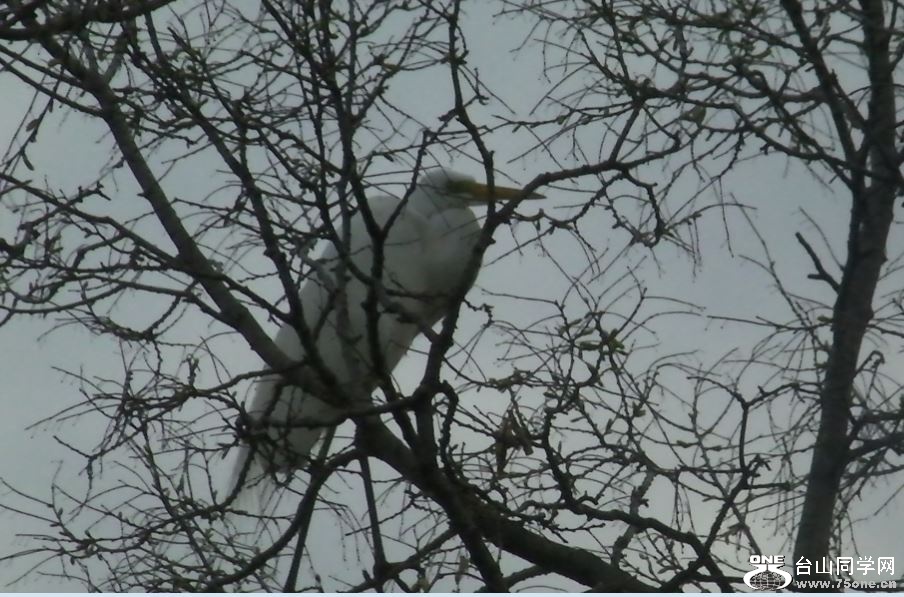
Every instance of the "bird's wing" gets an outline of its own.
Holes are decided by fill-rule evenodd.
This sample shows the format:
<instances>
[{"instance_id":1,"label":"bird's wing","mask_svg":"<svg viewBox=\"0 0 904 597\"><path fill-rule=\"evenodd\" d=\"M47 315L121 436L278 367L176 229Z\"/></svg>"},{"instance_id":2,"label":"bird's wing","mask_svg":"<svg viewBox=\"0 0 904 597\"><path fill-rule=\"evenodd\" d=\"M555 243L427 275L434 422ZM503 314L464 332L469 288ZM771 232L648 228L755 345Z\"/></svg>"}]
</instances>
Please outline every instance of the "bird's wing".
<instances>
[{"instance_id":1,"label":"bird's wing","mask_svg":"<svg viewBox=\"0 0 904 597\"><path fill-rule=\"evenodd\" d=\"M376 288L376 304L371 301L376 240L362 212L352 216L347 227L336 225L337 241L328 245L311 274L299 290L305 325L321 362L349 395L358 398L370 397L379 376L375 368L381 363L387 373L392 371L418 333L434 324L444 312L449 292L456 288L469 259L477 229L470 209L456 210L426 216L390 197L378 197L368 202L373 222L386 233L382 246L382 267ZM254 417L288 425L270 425L266 432L280 453L264 455L276 470L291 468L308 455L321 434L322 428L298 426L298 422L334 421L339 411L335 402L308 394L299 388L288 385L281 375L275 373L263 377L258 383L248 410ZM308 354L293 325L285 323L273 341L292 361L303 361ZM338 248L347 244L347 251Z\"/></svg>"},{"instance_id":2,"label":"bird's wing","mask_svg":"<svg viewBox=\"0 0 904 597\"><path fill-rule=\"evenodd\" d=\"M324 428L304 424L329 423L335 420L339 411L335 406L294 386L287 384L286 378L277 372L259 378L247 409L253 421L267 421L264 433L266 440L254 443L255 457L250 463L248 481L254 481L262 472L288 470L297 466L307 458ZM331 293L329 276L320 271L314 271L302 285L299 296L306 329L312 337L319 356L328 370L341 379L343 361L337 356L342 353L336 346L335 334L331 328L332 315L329 308ZM292 324L284 322L274 338L274 343L293 362L304 362L308 354ZM236 476L245 468L248 454L244 454L236 464Z\"/></svg>"},{"instance_id":3,"label":"bird's wing","mask_svg":"<svg viewBox=\"0 0 904 597\"><path fill-rule=\"evenodd\" d=\"M385 336L381 338L387 365L391 369L405 352L417 334L434 325L447 310L452 293L458 289L468 269L481 229L472 211L464 206L435 211L413 201L399 209L399 200L386 198L370 204L374 219L388 229L383 247L383 263L382 282L388 292L386 308L389 312L381 318L381 323L385 322ZM371 252L362 251L360 266L369 276L373 263ZM359 238L367 238L365 229Z\"/></svg>"},{"instance_id":4,"label":"bird's wing","mask_svg":"<svg viewBox=\"0 0 904 597\"><path fill-rule=\"evenodd\" d=\"M361 213L352 222L353 253L352 260L365 279L355 279L350 284L356 301L360 297L357 325L363 330L371 330L374 318L378 335L376 344L379 348L387 371L391 371L399 361L423 326L429 327L436 321L431 315L427 296L429 289L426 272L429 266L430 256L426 249L426 239L430 229L425 218L396 199L389 197L379 197L369 202L372 218L386 234L382 244L382 267L374 269L376 239L371 236ZM364 308L369 289L369 283L379 271L377 309ZM376 363L368 349L368 362Z\"/></svg>"}]
</instances>

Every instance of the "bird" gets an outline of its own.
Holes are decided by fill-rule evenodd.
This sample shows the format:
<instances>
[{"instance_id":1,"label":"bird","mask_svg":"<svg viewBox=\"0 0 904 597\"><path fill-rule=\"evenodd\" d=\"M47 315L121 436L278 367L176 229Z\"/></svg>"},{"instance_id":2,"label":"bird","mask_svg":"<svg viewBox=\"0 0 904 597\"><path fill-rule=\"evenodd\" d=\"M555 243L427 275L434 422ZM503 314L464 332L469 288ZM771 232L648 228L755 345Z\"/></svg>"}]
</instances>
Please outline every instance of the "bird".
<instances>
[{"instance_id":1,"label":"bird","mask_svg":"<svg viewBox=\"0 0 904 597\"><path fill-rule=\"evenodd\" d=\"M367 207L333 226L334 235L299 291L301 318L317 358L307 352L292 322L283 322L273 342L301 368L313 368L316 361L328 371L335 383L332 391L341 390L347 396L370 396L379 383L381 368L390 374L418 335L436 324L449 309L456 291L471 287L478 269L470 266L482 229L470 206L489 204L491 200L540 199L544 196L516 188L479 184L473 177L444 168L431 168L423 174L406 198L378 196L367 199ZM291 384L275 371L260 377L246 408L248 427L257 431L246 435L235 463L232 480L235 491L276 473L291 473L304 467L325 430L337 424L344 412L337 401ZM367 299L379 296L376 303Z\"/></svg>"}]
</instances>

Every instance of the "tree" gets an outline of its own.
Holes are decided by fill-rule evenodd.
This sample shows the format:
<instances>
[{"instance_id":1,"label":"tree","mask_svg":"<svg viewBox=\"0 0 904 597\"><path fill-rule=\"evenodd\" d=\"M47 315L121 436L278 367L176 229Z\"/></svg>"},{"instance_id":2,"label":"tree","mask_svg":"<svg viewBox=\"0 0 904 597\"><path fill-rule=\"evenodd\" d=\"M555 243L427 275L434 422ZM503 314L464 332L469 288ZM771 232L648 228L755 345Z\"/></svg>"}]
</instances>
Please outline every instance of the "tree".
<instances>
[{"instance_id":1,"label":"tree","mask_svg":"<svg viewBox=\"0 0 904 597\"><path fill-rule=\"evenodd\" d=\"M90 587L110 590L303 588L508 590L537 584L610 590L741 589L748 554L792 547L794 561L842 555L860 539L859 503L867 488L888 483L889 508L900 486L900 367L892 350L903 332L899 256L888 241L901 182L896 77L903 46L898 2L858 2L502 2L498 19L522 34L521 59L543 58L541 101L531 112L507 108L503 92L522 83L485 76L472 32L489 4L262 0L260 4L160 0L155 2L11 3L0 19L3 71L34 91L2 166L3 209L19 223L0 243L4 322L39 315L92 331L122 355L116 379L70 368L82 389L58 419L104 420L106 429L91 445L72 445L89 476L83 491L58 483L49 494L17 487L36 523L51 526L23 556ZM456 161L494 181L503 154L539 174L526 185L560 201L532 215L515 202L491 206L483 225L484 274L392 379L387 370L371 405L338 404L349 411L333 445L256 517L223 484L227 453L243 433L243 398L257 376L279 370L290 384L312 384L270 341L271 323L296 321L295 289L315 270L318 239L340 239L343 220L383 188L403 197L424 167ZM778 257L744 190L725 192L744 169L764 172L797 167L850 208L844 234L824 229L816 202L799 201L808 229L782 232L800 245ZM714 315L684 300L668 276L706 275L715 235L762 273L757 283L783 303L783 311L745 312L723 303ZM84 123L101 133L108 160L67 188L39 163L53 132ZM713 346L696 342L692 332L718 322L722 338ZM510 273L535 268L546 284Z\"/></svg>"}]
</instances>

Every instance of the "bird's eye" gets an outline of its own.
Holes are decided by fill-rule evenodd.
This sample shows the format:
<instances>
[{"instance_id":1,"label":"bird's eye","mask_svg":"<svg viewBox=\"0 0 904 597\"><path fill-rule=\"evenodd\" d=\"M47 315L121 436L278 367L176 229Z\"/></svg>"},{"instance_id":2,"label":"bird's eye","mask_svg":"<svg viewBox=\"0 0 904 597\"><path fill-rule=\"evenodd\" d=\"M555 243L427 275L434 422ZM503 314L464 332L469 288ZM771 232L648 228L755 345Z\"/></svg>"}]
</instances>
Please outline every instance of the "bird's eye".
<instances>
[{"instance_id":1,"label":"bird's eye","mask_svg":"<svg viewBox=\"0 0 904 597\"><path fill-rule=\"evenodd\" d=\"M470 189L470 185L468 181L462 180L448 180L446 186L447 191L454 194L463 193L468 193Z\"/></svg>"}]
</instances>

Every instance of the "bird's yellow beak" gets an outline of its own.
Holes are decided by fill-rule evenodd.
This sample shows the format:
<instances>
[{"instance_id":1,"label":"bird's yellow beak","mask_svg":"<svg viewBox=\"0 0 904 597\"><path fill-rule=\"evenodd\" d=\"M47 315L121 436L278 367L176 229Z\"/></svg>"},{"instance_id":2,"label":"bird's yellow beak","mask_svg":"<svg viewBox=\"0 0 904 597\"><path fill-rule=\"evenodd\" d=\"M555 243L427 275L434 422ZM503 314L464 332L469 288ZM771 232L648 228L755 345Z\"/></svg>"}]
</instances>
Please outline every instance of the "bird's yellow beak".
<instances>
[{"instance_id":1,"label":"bird's yellow beak","mask_svg":"<svg viewBox=\"0 0 904 597\"><path fill-rule=\"evenodd\" d=\"M522 196L524 190L517 188L507 187L495 185L491 191L488 185L479 183L474 181L461 181L456 183L461 188L456 190L465 194L475 203L480 204L488 203L493 200L507 200L516 198ZM527 200L544 199L545 195L533 192L523 198Z\"/></svg>"}]
</instances>

